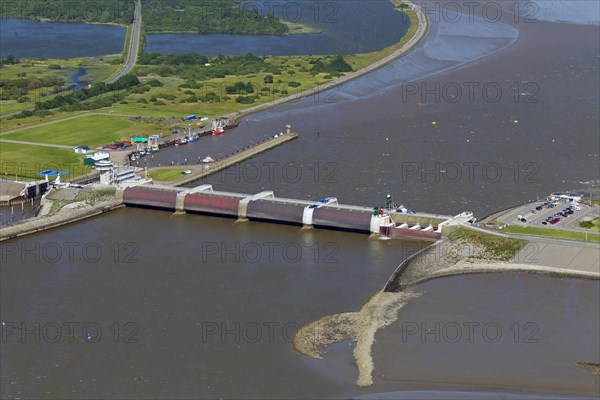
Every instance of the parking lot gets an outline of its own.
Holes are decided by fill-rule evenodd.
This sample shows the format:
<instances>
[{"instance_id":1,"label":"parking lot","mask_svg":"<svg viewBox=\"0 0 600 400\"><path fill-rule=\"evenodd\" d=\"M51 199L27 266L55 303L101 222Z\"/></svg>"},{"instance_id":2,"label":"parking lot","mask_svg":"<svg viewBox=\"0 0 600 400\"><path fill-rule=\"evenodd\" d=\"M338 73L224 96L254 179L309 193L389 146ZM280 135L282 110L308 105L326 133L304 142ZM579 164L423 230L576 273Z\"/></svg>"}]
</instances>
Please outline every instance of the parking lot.
<instances>
[{"instance_id":1,"label":"parking lot","mask_svg":"<svg viewBox=\"0 0 600 400\"><path fill-rule=\"evenodd\" d=\"M592 209L588 206L581 203L577 206L581 209L577 210L571 207L572 213L565 216L561 215L555 216L555 214L560 213L570 207L571 202L566 200L561 200L552 204L551 202L539 201L518 207L499 217L498 220L503 223L512 225L538 227L579 230L578 224L572 224L573 221L580 218ZM547 219L551 217L557 222L551 224ZM524 222L518 219L519 214L526 220ZM544 203L548 203L539 210L535 209L543 205Z\"/></svg>"}]
</instances>

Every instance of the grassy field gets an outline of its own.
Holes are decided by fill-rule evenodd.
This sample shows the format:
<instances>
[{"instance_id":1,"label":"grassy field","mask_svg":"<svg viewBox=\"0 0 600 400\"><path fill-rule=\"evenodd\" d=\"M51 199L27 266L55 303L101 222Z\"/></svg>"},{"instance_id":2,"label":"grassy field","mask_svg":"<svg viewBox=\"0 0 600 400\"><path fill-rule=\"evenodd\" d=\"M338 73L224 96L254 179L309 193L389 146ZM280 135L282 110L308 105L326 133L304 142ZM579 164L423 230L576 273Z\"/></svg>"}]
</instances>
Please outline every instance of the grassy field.
<instances>
[{"instance_id":1,"label":"grassy field","mask_svg":"<svg viewBox=\"0 0 600 400\"><path fill-rule=\"evenodd\" d=\"M448 237L452 241L463 241L483 246L485 249L485 258L501 261L509 261L522 249L526 242L525 240L501 237L496 235L488 234L464 228L459 228Z\"/></svg>"},{"instance_id":2,"label":"grassy field","mask_svg":"<svg viewBox=\"0 0 600 400\"><path fill-rule=\"evenodd\" d=\"M580 232L554 229L531 227L523 227L511 225L504 230L505 232L529 235L563 239L582 241L586 241L586 232ZM587 241L594 242L600 242L600 234L590 233L587 236Z\"/></svg>"},{"instance_id":3,"label":"grassy field","mask_svg":"<svg viewBox=\"0 0 600 400\"><path fill-rule=\"evenodd\" d=\"M139 134L147 134L158 133L162 127L157 124L133 122L124 117L104 115L90 115L78 118L54 123L25 130L11 134L3 135L3 139L74 146L87 145L91 147L99 146L113 142L128 139L132 136Z\"/></svg>"},{"instance_id":4,"label":"grassy field","mask_svg":"<svg viewBox=\"0 0 600 400\"><path fill-rule=\"evenodd\" d=\"M594 219L589 221L584 221L580 223L580 227L591 230L592 231L600 231L600 217L598 217Z\"/></svg>"},{"instance_id":5,"label":"grassy field","mask_svg":"<svg viewBox=\"0 0 600 400\"><path fill-rule=\"evenodd\" d=\"M3 176L12 179L40 179L39 172L50 169L54 169L70 171L69 178L82 175L89 171L88 169L83 167L83 156L74 153L72 150L37 146L24 145L9 143L0 143L0 169Z\"/></svg>"},{"instance_id":6,"label":"grassy field","mask_svg":"<svg viewBox=\"0 0 600 400\"><path fill-rule=\"evenodd\" d=\"M173 181L182 177L182 173L187 169L181 168L171 168L169 169L162 169L149 172L148 177L156 181L166 182Z\"/></svg>"}]
</instances>

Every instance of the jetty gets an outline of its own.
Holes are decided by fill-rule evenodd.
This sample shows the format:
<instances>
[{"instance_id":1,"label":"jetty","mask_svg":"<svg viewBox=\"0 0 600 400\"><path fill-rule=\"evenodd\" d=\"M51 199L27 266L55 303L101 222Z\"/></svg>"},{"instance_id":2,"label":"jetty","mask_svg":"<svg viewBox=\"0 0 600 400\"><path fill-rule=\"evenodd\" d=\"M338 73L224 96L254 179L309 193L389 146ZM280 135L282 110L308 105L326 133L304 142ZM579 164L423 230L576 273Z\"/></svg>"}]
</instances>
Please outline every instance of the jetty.
<instances>
[{"instance_id":1,"label":"jetty","mask_svg":"<svg viewBox=\"0 0 600 400\"><path fill-rule=\"evenodd\" d=\"M214 162L185 165L185 168L191 171L191 173L171 182L172 186L182 186L207 177L215 173L228 168L232 166L273 148L298 138L298 134L288 131L281 134L276 137L271 138L249 147L238 151L219 159ZM166 169L173 169L173 166L150 167L148 172L158 171Z\"/></svg>"}]
</instances>

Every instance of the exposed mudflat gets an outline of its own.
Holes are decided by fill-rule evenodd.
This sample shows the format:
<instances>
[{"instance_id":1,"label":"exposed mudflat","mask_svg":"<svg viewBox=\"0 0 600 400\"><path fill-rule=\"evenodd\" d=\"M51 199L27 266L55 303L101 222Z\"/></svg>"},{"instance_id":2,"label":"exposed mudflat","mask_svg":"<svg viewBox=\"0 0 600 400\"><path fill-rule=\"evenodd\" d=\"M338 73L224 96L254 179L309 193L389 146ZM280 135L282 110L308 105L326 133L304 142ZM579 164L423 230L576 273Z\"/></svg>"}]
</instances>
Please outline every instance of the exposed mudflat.
<instances>
[{"instance_id":1,"label":"exposed mudflat","mask_svg":"<svg viewBox=\"0 0 600 400\"><path fill-rule=\"evenodd\" d=\"M411 292L394 293L386 292L377 292L358 312L348 312L324 317L319 320L303 326L297 333L293 340L294 347L297 351L314 358L322 358L326 352L325 348L333 343L351 340L356 342L353 353L359 372L356 384L363 387L373 385L372 373L374 366L371 350L375 340L375 335L378 330L393 323L398 318L398 311L412 299L418 297L419 293Z\"/></svg>"}]
</instances>

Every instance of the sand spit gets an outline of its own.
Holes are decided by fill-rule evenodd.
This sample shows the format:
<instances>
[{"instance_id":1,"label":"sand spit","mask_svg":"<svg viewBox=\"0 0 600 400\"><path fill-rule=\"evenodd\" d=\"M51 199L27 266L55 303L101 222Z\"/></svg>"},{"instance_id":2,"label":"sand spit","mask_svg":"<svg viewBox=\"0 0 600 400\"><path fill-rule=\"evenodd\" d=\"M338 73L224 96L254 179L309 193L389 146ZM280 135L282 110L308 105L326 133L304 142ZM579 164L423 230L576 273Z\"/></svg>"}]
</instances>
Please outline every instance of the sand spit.
<instances>
[{"instance_id":1,"label":"sand spit","mask_svg":"<svg viewBox=\"0 0 600 400\"><path fill-rule=\"evenodd\" d=\"M399 310L412 299L421 295L413 289L417 285L432 279L463 274L512 272L531 273L560 277L598 280L600 277L597 273L522 263L515 257L509 260L507 254L518 250L527 242L520 243L509 252L489 250L491 245L502 245L506 247L507 243L502 239L487 245L461 240L440 240L410 257L401 264L382 290L369 299L357 312L349 312L326 316L317 321L305 325L298 331L293 341L295 349L301 353L314 358L323 358L326 348L331 344L348 340L356 342L353 353L359 374L356 384L364 388L373 384L372 374L374 369L372 349L377 331L397 321ZM592 368L594 374L599 373L597 364L579 362L579 366Z\"/></svg>"},{"instance_id":2,"label":"sand spit","mask_svg":"<svg viewBox=\"0 0 600 400\"><path fill-rule=\"evenodd\" d=\"M600 375L600 363L596 363L579 361L576 364L581 367L586 368L590 368L593 375Z\"/></svg>"},{"instance_id":3,"label":"sand spit","mask_svg":"<svg viewBox=\"0 0 600 400\"><path fill-rule=\"evenodd\" d=\"M297 333L293 342L295 349L301 353L314 358L323 358L326 347L333 343L349 340L356 342L353 353L359 371L359 375L356 384L362 387L373 385L372 374L374 367L371 350L375 340L375 335L378 330L393 323L398 317L398 311L412 299L417 297L421 294L409 291L405 291L401 293L391 293L382 291L375 294L359 311L343 313L324 317L319 320L303 326Z\"/></svg>"}]
</instances>

